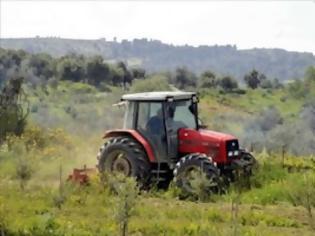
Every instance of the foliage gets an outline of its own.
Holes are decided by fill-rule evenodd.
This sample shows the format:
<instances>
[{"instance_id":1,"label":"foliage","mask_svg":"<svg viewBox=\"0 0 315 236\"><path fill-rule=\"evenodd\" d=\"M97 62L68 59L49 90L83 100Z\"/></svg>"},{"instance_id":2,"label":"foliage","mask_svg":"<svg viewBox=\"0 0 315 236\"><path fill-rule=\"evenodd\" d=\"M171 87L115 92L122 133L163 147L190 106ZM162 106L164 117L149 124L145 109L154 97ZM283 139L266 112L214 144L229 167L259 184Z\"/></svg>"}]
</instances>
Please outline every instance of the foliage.
<instances>
[{"instance_id":1,"label":"foliage","mask_svg":"<svg viewBox=\"0 0 315 236\"><path fill-rule=\"evenodd\" d=\"M306 209L309 219L310 226L315 230L314 216L313 215L312 208L315 208L315 197L314 199L315 191L315 174L313 173L307 173L303 175L302 181L300 181L300 183L293 186L294 191L292 191L289 193L291 197L291 201L296 205L300 205L304 207Z\"/></svg>"},{"instance_id":2,"label":"foliage","mask_svg":"<svg viewBox=\"0 0 315 236\"><path fill-rule=\"evenodd\" d=\"M246 73L254 68L259 71L263 72L269 78L278 78L283 81L298 77L302 77L307 67L315 64L315 59L313 53L304 53L290 52L280 49L257 49L243 50L237 49L235 45L225 45L201 46L197 47L186 45L181 46L166 44L158 40L140 39L135 39L131 41L125 40L121 42L101 39L99 40L80 40L56 38L32 38L28 39L2 39L1 44L3 48L22 49L34 52L45 52L57 57L65 56L70 51L78 54L93 55L100 55L109 60L120 60L123 58L128 61L137 60L139 65L143 67L148 71L160 71L173 70L178 67L185 65L192 71L196 73L201 73L206 70L210 69L218 74L231 74L241 80Z\"/></svg>"},{"instance_id":3,"label":"foliage","mask_svg":"<svg viewBox=\"0 0 315 236\"><path fill-rule=\"evenodd\" d=\"M93 156L94 147L87 156L85 152L86 146L77 139L71 139L77 144L72 146L71 153L76 158L62 158L37 159L38 170L29 181L28 188L23 192L19 190L7 180L2 178L0 182L1 188L5 190L0 192L0 202L4 204L9 213L5 215L6 231L18 236L20 231L27 235L114 235L121 234L124 223L128 222L128 234L133 235L159 235L164 234L177 236L182 235L208 235L209 231L213 235L229 235L233 233L230 228L231 217L229 213L230 205L230 200L234 193L230 192L224 195L216 196L215 203L192 202L188 200L183 201L177 199L178 194L177 190L172 188L159 194L154 194L139 193L134 180L127 178L106 176L106 188L104 189L97 177L93 178L89 186L80 186L69 183L62 183L62 194L60 194L60 161L63 161L63 176L70 172L73 167L82 165L90 155ZM304 234L311 234L309 230L303 223L305 219L302 210L291 205L291 200L288 190L293 191L302 180L303 173L295 172L289 173L282 166L279 157L262 153L257 156L261 167L253 179L252 189L244 190L241 195L237 221L237 233L242 234L256 235L258 229L262 235L292 235L298 230ZM45 128L44 133L47 138L43 148L36 148L39 156L49 147L53 146L60 153L66 152L62 141L58 142L48 134L52 131ZM64 196L66 201L62 201L60 210L54 201L56 196ZM51 179L46 177L47 168L43 166L48 166L54 170ZM4 159L0 159L1 163L0 167L1 173L6 167ZM74 155L79 152L83 152L84 158L79 162L78 156ZM64 136L61 131L55 131L56 138ZM90 140L85 137L84 143L93 144L94 140ZM27 153L25 149L20 150L23 154ZM287 205L277 204L284 201ZM70 169L66 167L70 160ZM93 157L91 164L95 162L95 157ZM8 161L13 162L12 156ZM20 140L16 139L13 145ZM265 205L263 209L260 204Z\"/></svg>"},{"instance_id":4,"label":"foliage","mask_svg":"<svg viewBox=\"0 0 315 236\"><path fill-rule=\"evenodd\" d=\"M233 78L229 76L224 76L224 77L220 79L219 84L219 85L225 92L229 92L233 90L234 89L238 88L238 84L236 80Z\"/></svg>"},{"instance_id":5,"label":"foliage","mask_svg":"<svg viewBox=\"0 0 315 236\"><path fill-rule=\"evenodd\" d=\"M191 179L190 183L194 193L190 198L191 199L195 198L199 201L201 202L214 201L214 196L212 195L216 194L210 189L213 189L213 184L217 184L210 181L209 182L209 178L207 178L206 174L202 172L193 172L191 175Z\"/></svg>"},{"instance_id":6,"label":"foliage","mask_svg":"<svg viewBox=\"0 0 315 236\"><path fill-rule=\"evenodd\" d=\"M176 87L180 89L184 89L188 87L195 87L197 79L195 74L190 71L185 67L178 67L175 72L175 74L173 78L172 77L172 81Z\"/></svg>"},{"instance_id":7,"label":"foliage","mask_svg":"<svg viewBox=\"0 0 315 236\"><path fill-rule=\"evenodd\" d=\"M17 51L1 49L0 56L0 75L1 81L7 81L11 77L18 72L19 76L23 77L26 83L31 85L33 88L40 87L47 92L47 84L54 88L58 87L58 81L68 81L86 83L98 87L104 87L104 84L108 85L121 86L126 87L127 84L131 84L134 78L133 73L124 62L120 62L113 64L105 63L103 57L98 55L92 56L86 56L72 53L58 58L54 58L47 54L40 53L38 54L30 54L23 51ZM144 78L144 72L139 68L135 75L139 78Z\"/></svg>"},{"instance_id":8,"label":"foliage","mask_svg":"<svg viewBox=\"0 0 315 236\"><path fill-rule=\"evenodd\" d=\"M28 115L29 110L28 109L28 102L23 91L22 87L23 81L23 77L17 74L13 74L15 75L10 76L3 88L0 94L0 143L3 142L8 134L12 134L19 135L23 133L26 123L26 119Z\"/></svg>"},{"instance_id":9,"label":"foliage","mask_svg":"<svg viewBox=\"0 0 315 236\"><path fill-rule=\"evenodd\" d=\"M128 235L128 227L131 215L133 215L139 191L136 180L132 178L127 178L124 176L119 174L111 176L111 184L116 194L117 194L114 200L115 202L115 218L120 230L120 236L124 236Z\"/></svg>"},{"instance_id":10,"label":"foliage","mask_svg":"<svg viewBox=\"0 0 315 236\"><path fill-rule=\"evenodd\" d=\"M244 78L245 83L246 83L249 88L254 89L259 88L257 87L261 86L264 88L268 88L272 87L272 85L270 81L268 80L264 74L260 73L256 70L255 69L250 72L250 73L245 75Z\"/></svg>"},{"instance_id":11,"label":"foliage","mask_svg":"<svg viewBox=\"0 0 315 236\"><path fill-rule=\"evenodd\" d=\"M303 81L299 80L295 80L295 81L289 84L288 89L289 94L294 98L297 99L306 97L309 93L309 89L310 89Z\"/></svg>"},{"instance_id":12,"label":"foliage","mask_svg":"<svg viewBox=\"0 0 315 236\"><path fill-rule=\"evenodd\" d=\"M166 77L158 75L153 75L153 76L148 78L144 80L136 80L133 84L130 90L132 91L130 92L142 92L161 91L167 91L171 90L171 88L168 83Z\"/></svg>"},{"instance_id":13,"label":"foliage","mask_svg":"<svg viewBox=\"0 0 315 236\"><path fill-rule=\"evenodd\" d=\"M99 86L101 82L102 82L106 81L108 84L111 79L109 73L110 75L110 69L108 65L104 63L103 62L103 58L99 56L95 56L95 57L90 58L86 66L87 67L86 71L88 82L88 83L92 85Z\"/></svg>"},{"instance_id":14,"label":"foliage","mask_svg":"<svg viewBox=\"0 0 315 236\"><path fill-rule=\"evenodd\" d=\"M218 79L214 73L210 71L206 71L202 73L198 81L198 87L201 88L215 88L217 87L219 82Z\"/></svg>"},{"instance_id":15,"label":"foliage","mask_svg":"<svg viewBox=\"0 0 315 236\"><path fill-rule=\"evenodd\" d=\"M8 234L8 223L6 215L7 215L7 210L4 204L0 201L0 234L1 236L4 235Z\"/></svg>"},{"instance_id":16,"label":"foliage","mask_svg":"<svg viewBox=\"0 0 315 236\"><path fill-rule=\"evenodd\" d=\"M315 67L313 66L310 67L306 70L305 77L306 82L310 83L314 83L315 81Z\"/></svg>"},{"instance_id":17,"label":"foliage","mask_svg":"<svg viewBox=\"0 0 315 236\"><path fill-rule=\"evenodd\" d=\"M19 180L21 189L24 190L27 183L30 179L31 179L33 170L29 160L28 161L27 157L20 157L17 162L16 167L16 178Z\"/></svg>"}]
</instances>

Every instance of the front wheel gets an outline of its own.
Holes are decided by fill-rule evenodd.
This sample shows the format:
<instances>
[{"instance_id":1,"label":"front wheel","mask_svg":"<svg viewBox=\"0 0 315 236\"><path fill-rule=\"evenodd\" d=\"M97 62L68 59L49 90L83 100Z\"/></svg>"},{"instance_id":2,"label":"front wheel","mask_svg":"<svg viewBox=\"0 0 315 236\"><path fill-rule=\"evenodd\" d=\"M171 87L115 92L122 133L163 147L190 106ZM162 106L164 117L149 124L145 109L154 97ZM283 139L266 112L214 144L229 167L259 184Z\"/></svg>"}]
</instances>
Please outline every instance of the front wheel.
<instances>
[{"instance_id":1,"label":"front wheel","mask_svg":"<svg viewBox=\"0 0 315 236\"><path fill-rule=\"evenodd\" d=\"M213 164L212 160L204 155L200 154L190 154L185 156L177 163L173 172L175 184L180 188L185 196L191 195L194 196L198 195L202 192L207 194L218 193L220 190L220 172L218 168Z\"/></svg>"},{"instance_id":2,"label":"front wheel","mask_svg":"<svg viewBox=\"0 0 315 236\"><path fill-rule=\"evenodd\" d=\"M232 166L233 164L233 176L234 180L238 182L242 187L249 189L251 188L251 176L253 176L254 172L258 167L258 163L254 156L250 153L242 149L240 155L239 159L233 161Z\"/></svg>"}]
</instances>

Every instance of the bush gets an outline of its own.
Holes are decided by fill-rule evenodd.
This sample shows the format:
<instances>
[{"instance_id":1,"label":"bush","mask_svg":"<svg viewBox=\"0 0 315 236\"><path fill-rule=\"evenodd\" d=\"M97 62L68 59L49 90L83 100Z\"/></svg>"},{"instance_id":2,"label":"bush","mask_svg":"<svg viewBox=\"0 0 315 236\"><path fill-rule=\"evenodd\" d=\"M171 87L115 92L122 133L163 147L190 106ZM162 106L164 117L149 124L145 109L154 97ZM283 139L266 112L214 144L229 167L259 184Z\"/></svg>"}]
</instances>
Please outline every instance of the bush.
<instances>
[{"instance_id":1,"label":"bush","mask_svg":"<svg viewBox=\"0 0 315 236\"><path fill-rule=\"evenodd\" d=\"M167 91L171 90L171 88L167 81L167 78L163 76L159 75L155 75L145 80L135 80L130 90L132 91L130 92L142 92L161 91Z\"/></svg>"},{"instance_id":2,"label":"bush","mask_svg":"<svg viewBox=\"0 0 315 236\"><path fill-rule=\"evenodd\" d=\"M0 201L0 234L1 236L5 235L9 235L8 225L8 221L6 216L7 216L8 211L4 205Z\"/></svg>"},{"instance_id":3,"label":"bush","mask_svg":"<svg viewBox=\"0 0 315 236\"><path fill-rule=\"evenodd\" d=\"M113 175L107 175L108 181L109 186L116 195L114 199L115 219L119 227L120 233L121 236L126 236L128 233L128 228L130 217L133 215L136 204L139 191L136 180L133 178L126 177L118 173Z\"/></svg>"},{"instance_id":4,"label":"bush","mask_svg":"<svg viewBox=\"0 0 315 236\"><path fill-rule=\"evenodd\" d=\"M295 205L299 205L304 207L307 212L308 217L310 226L315 230L315 225L313 213L312 208L314 208L315 206L315 176L314 172L312 173L307 173L303 175L303 178L298 181L297 180L288 192L291 202Z\"/></svg>"}]
</instances>

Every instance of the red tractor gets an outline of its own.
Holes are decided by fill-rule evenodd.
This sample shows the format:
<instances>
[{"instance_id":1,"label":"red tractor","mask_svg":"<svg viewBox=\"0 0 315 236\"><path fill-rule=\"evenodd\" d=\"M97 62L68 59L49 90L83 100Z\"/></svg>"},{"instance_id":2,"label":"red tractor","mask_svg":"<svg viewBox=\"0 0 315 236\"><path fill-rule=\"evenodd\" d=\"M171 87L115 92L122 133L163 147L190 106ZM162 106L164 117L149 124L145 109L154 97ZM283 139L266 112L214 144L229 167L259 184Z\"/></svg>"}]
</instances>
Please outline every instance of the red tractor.
<instances>
[{"instance_id":1,"label":"red tractor","mask_svg":"<svg viewBox=\"0 0 315 236\"><path fill-rule=\"evenodd\" d=\"M218 189L221 178L233 179L233 170L241 169L250 174L255 163L254 157L249 153L239 148L239 142L234 136L205 129L198 117L198 98L195 92L150 92L146 93L127 94L122 97L122 102L126 107L123 129L109 130L104 136L107 140L98 153L98 168L100 172L119 172L127 176L135 177L141 186L148 186L152 183L167 184L174 178L177 185L187 191L191 191L192 172L199 171L211 182L212 191Z\"/></svg>"}]
</instances>

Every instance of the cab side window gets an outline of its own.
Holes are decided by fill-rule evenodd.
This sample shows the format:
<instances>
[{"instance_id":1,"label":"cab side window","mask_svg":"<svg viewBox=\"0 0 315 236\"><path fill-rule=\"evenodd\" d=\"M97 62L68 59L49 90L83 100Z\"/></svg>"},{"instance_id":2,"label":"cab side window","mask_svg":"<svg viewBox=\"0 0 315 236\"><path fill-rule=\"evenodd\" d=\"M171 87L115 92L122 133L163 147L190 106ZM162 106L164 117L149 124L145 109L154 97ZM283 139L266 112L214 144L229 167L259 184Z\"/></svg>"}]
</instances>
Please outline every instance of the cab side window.
<instances>
[{"instance_id":1,"label":"cab side window","mask_svg":"<svg viewBox=\"0 0 315 236\"><path fill-rule=\"evenodd\" d=\"M155 154L160 160L167 158L166 151L167 147L163 114L162 103L146 102L140 102L138 106L138 119L137 128L144 136L148 140L152 146Z\"/></svg>"}]
</instances>

